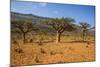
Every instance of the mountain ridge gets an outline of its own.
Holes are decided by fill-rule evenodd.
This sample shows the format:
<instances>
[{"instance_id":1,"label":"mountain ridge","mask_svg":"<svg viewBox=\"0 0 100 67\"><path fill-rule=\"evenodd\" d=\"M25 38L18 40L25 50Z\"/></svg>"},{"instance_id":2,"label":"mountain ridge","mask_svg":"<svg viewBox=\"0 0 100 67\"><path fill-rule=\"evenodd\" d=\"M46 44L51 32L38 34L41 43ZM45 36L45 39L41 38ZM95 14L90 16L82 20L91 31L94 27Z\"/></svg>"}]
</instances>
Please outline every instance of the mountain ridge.
<instances>
[{"instance_id":1,"label":"mountain ridge","mask_svg":"<svg viewBox=\"0 0 100 67\"><path fill-rule=\"evenodd\" d=\"M11 12L11 20L29 20L30 22L30 20L34 22L37 22L49 19L50 19L52 18L39 16L32 14L26 14L15 12Z\"/></svg>"}]
</instances>

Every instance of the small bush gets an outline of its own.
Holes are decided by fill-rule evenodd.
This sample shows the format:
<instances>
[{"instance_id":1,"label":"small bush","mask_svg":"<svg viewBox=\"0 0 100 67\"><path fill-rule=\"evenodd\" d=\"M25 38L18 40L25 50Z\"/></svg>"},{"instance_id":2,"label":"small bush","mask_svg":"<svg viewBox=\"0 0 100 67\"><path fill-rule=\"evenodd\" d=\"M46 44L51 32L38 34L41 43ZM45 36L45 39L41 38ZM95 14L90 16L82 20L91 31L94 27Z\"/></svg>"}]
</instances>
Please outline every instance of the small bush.
<instances>
[{"instance_id":1,"label":"small bush","mask_svg":"<svg viewBox=\"0 0 100 67\"><path fill-rule=\"evenodd\" d=\"M90 47L88 46L87 44L86 48Z\"/></svg>"},{"instance_id":2,"label":"small bush","mask_svg":"<svg viewBox=\"0 0 100 67\"><path fill-rule=\"evenodd\" d=\"M43 45L43 38L40 38L38 41L38 45Z\"/></svg>"},{"instance_id":3,"label":"small bush","mask_svg":"<svg viewBox=\"0 0 100 67\"><path fill-rule=\"evenodd\" d=\"M29 39L31 40L28 42L32 43L33 41L33 39Z\"/></svg>"},{"instance_id":4,"label":"small bush","mask_svg":"<svg viewBox=\"0 0 100 67\"><path fill-rule=\"evenodd\" d=\"M13 44L17 44L19 43L15 40L14 39Z\"/></svg>"},{"instance_id":5,"label":"small bush","mask_svg":"<svg viewBox=\"0 0 100 67\"><path fill-rule=\"evenodd\" d=\"M50 52L51 55L55 55L57 53L53 52Z\"/></svg>"},{"instance_id":6,"label":"small bush","mask_svg":"<svg viewBox=\"0 0 100 67\"><path fill-rule=\"evenodd\" d=\"M41 48L40 51L41 49L41 53L45 54L47 52L45 50Z\"/></svg>"},{"instance_id":7,"label":"small bush","mask_svg":"<svg viewBox=\"0 0 100 67\"><path fill-rule=\"evenodd\" d=\"M38 57L36 57L35 60L36 63L40 63L40 61Z\"/></svg>"},{"instance_id":8,"label":"small bush","mask_svg":"<svg viewBox=\"0 0 100 67\"><path fill-rule=\"evenodd\" d=\"M69 46L69 50L74 50L74 48L70 47Z\"/></svg>"},{"instance_id":9,"label":"small bush","mask_svg":"<svg viewBox=\"0 0 100 67\"><path fill-rule=\"evenodd\" d=\"M20 53L24 53L22 49L21 48L17 48L16 47L15 52Z\"/></svg>"}]
</instances>

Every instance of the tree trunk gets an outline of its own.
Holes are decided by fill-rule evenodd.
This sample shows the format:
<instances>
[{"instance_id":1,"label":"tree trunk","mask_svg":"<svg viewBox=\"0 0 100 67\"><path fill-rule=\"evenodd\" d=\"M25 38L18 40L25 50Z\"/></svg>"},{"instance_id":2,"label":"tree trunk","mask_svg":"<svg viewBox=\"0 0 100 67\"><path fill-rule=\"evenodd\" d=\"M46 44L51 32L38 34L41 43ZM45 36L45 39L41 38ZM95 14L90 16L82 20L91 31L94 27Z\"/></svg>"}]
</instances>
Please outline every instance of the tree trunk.
<instances>
[{"instance_id":1,"label":"tree trunk","mask_svg":"<svg viewBox=\"0 0 100 67\"><path fill-rule=\"evenodd\" d=\"M59 43L60 42L61 34L62 33L57 32L56 39L56 43Z\"/></svg>"},{"instance_id":2,"label":"tree trunk","mask_svg":"<svg viewBox=\"0 0 100 67\"><path fill-rule=\"evenodd\" d=\"M26 33L23 33L23 42L25 45L26 41Z\"/></svg>"},{"instance_id":3,"label":"tree trunk","mask_svg":"<svg viewBox=\"0 0 100 67\"><path fill-rule=\"evenodd\" d=\"M85 41L85 32L84 30L82 35L83 41Z\"/></svg>"}]
</instances>

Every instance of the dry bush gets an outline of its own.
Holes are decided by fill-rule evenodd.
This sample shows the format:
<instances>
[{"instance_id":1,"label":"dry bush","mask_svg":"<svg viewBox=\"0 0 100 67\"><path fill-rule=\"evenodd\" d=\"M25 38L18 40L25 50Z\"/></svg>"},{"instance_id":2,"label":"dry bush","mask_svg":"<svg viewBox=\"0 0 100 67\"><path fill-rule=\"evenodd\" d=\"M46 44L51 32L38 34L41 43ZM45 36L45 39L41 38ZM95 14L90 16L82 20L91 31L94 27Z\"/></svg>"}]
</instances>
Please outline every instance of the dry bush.
<instances>
[{"instance_id":1,"label":"dry bush","mask_svg":"<svg viewBox=\"0 0 100 67\"><path fill-rule=\"evenodd\" d=\"M74 48L70 47L69 46L69 50L74 50Z\"/></svg>"},{"instance_id":2,"label":"dry bush","mask_svg":"<svg viewBox=\"0 0 100 67\"><path fill-rule=\"evenodd\" d=\"M15 52L20 53L24 53L22 49L21 48L17 48L16 47Z\"/></svg>"},{"instance_id":3,"label":"dry bush","mask_svg":"<svg viewBox=\"0 0 100 67\"><path fill-rule=\"evenodd\" d=\"M46 54L46 51L42 48L40 49L41 53Z\"/></svg>"},{"instance_id":4,"label":"dry bush","mask_svg":"<svg viewBox=\"0 0 100 67\"><path fill-rule=\"evenodd\" d=\"M36 63L40 63L42 61L40 61L38 56L36 56L35 61Z\"/></svg>"},{"instance_id":5,"label":"dry bush","mask_svg":"<svg viewBox=\"0 0 100 67\"><path fill-rule=\"evenodd\" d=\"M43 39L44 41L43 37L39 37L38 41L38 45L43 45Z\"/></svg>"},{"instance_id":6,"label":"dry bush","mask_svg":"<svg viewBox=\"0 0 100 67\"><path fill-rule=\"evenodd\" d=\"M13 44L18 44L17 40L13 40Z\"/></svg>"},{"instance_id":7,"label":"dry bush","mask_svg":"<svg viewBox=\"0 0 100 67\"><path fill-rule=\"evenodd\" d=\"M53 52L50 52L51 55L55 55L57 53Z\"/></svg>"},{"instance_id":8,"label":"dry bush","mask_svg":"<svg viewBox=\"0 0 100 67\"><path fill-rule=\"evenodd\" d=\"M33 43L33 39L29 39L31 40L28 42Z\"/></svg>"}]
</instances>

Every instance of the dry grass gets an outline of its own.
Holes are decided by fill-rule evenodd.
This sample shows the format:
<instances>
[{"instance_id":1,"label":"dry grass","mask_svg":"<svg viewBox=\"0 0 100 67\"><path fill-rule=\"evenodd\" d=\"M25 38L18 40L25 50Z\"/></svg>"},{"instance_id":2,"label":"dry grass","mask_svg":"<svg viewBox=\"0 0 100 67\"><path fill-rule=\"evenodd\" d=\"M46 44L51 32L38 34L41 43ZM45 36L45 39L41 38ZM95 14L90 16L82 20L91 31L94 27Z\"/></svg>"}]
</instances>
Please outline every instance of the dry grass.
<instances>
[{"instance_id":1,"label":"dry grass","mask_svg":"<svg viewBox=\"0 0 100 67\"><path fill-rule=\"evenodd\" d=\"M13 43L12 42L11 53L11 64L14 65L25 65L40 64L44 64L59 63L63 63L67 62L65 63L74 62L89 61L94 61L95 59L95 46L94 41L80 42L82 41L71 41L71 40L69 41L68 39L62 38L62 42L57 44L54 42L42 42L41 41L42 45L39 45L38 42L28 43L24 44L20 42L16 43L17 42Z\"/></svg>"}]
</instances>

